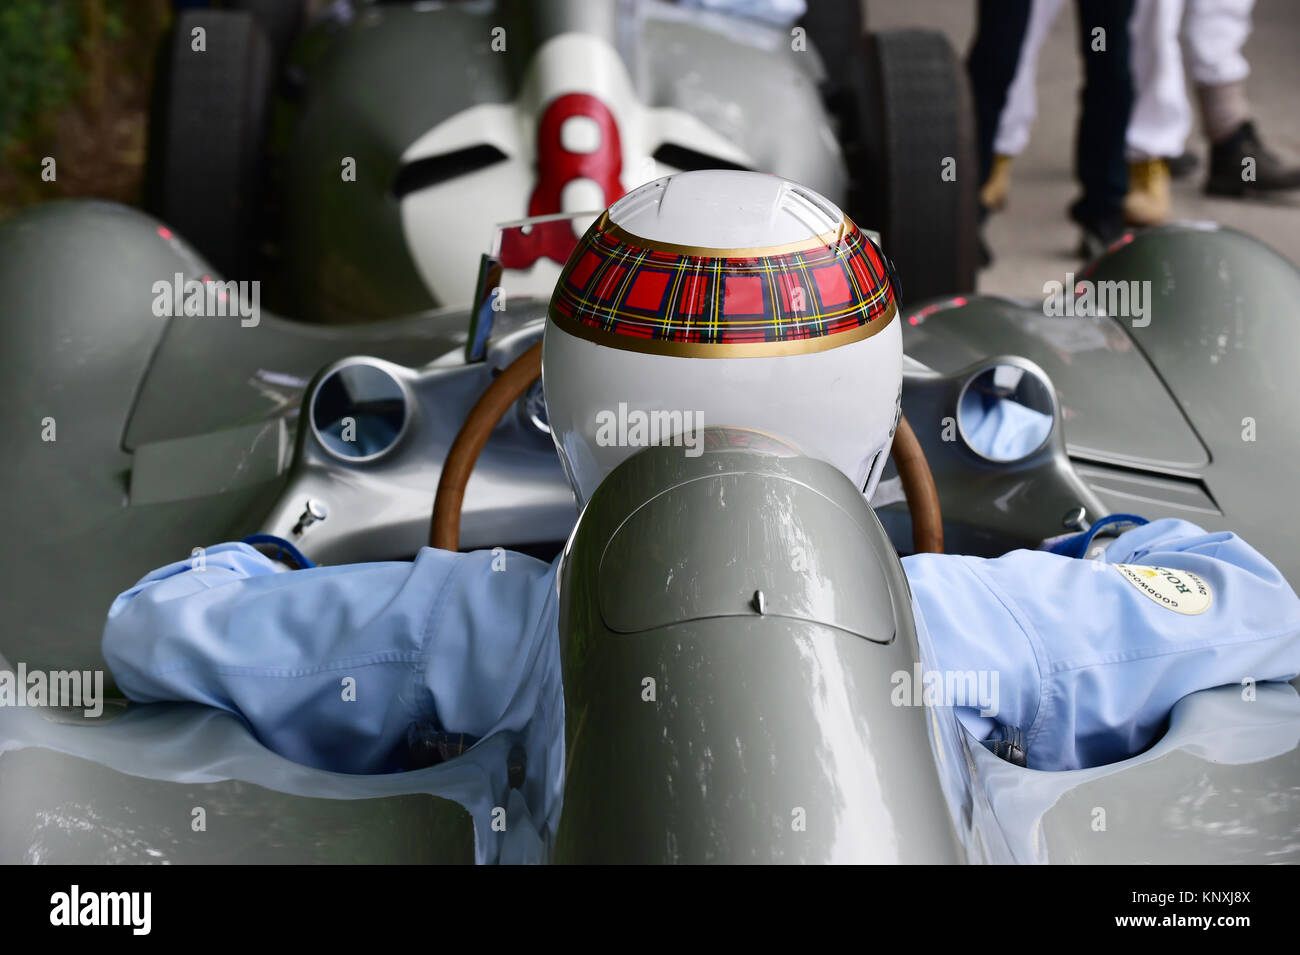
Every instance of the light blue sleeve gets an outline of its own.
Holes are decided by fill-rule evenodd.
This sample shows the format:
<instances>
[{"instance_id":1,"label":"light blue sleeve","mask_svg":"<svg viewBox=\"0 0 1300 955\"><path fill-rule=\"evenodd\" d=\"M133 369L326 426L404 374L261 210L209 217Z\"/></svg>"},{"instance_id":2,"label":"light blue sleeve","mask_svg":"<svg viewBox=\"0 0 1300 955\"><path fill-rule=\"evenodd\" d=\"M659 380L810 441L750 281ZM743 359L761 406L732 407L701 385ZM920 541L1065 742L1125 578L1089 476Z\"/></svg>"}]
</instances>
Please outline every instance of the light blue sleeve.
<instances>
[{"instance_id":1,"label":"light blue sleeve","mask_svg":"<svg viewBox=\"0 0 1300 955\"><path fill-rule=\"evenodd\" d=\"M988 721L969 710L959 712L967 726L981 736L995 723L1021 729L1029 768L1063 770L1106 764L1132 756L1154 741L1173 704L1189 693L1214 686L1294 678L1300 670L1300 600L1276 568L1234 533L1207 533L1184 520L1163 519L1126 532L1109 546L1102 561L1081 560L1040 551L1017 551L992 560L931 554L904 558L904 568L927 625L933 658L924 665L944 673L985 673L998 693ZM1169 606L1182 598L1182 611Z\"/></svg>"},{"instance_id":2,"label":"light blue sleeve","mask_svg":"<svg viewBox=\"0 0 1300 955\"><path fill-rule=\"evenodd\" d=\"M286 571L247 544L222 544L205 550L201 559L182 561L154 571L113 602L103 634L103 650L120 689L134 701L184 700L213 705L243 717L264 745L299 763L345 773L377 773L398 769L408 726L416 719L480 738L499 732L515 733L526 748L535 796L542 797L562 761L562 696L559 684L553 566L509 552L459 554L424 548L412 563L376 563Z\"/></svg>"}]
</instances>

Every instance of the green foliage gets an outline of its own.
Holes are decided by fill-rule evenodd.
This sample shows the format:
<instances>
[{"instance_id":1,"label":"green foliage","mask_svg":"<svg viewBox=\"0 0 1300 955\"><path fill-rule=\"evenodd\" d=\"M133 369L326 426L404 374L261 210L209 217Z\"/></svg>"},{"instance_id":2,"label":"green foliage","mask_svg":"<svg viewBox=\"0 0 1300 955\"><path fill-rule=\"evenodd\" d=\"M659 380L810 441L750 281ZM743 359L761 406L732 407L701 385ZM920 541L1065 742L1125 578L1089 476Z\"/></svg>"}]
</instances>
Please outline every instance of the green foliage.
<instances>
[{"instance_id":1,"label":"green foliage","mask_svg":"<svg viewBox=\"0 0 1300 955\"><path fill-rule=\"evenodd\" d=\"M106 12L105 25L105 35L107 40L111 42L120 39L126 32L127 27L122 12L114 7L110 7Z\"/></svg>"},{"instance_id":2,"label":"green foliage","mask_svg":"<svg viewBox=\"0 0 1300 955\"><path fill-rule=\"evenodd\" d=\"M81 81L77 68L77 48L80 37L79 5L69 0L6 0L0 7L0 157L16 142L33 134L45 116L68 101L76 93Z\"/></svg>"}]
</instances>

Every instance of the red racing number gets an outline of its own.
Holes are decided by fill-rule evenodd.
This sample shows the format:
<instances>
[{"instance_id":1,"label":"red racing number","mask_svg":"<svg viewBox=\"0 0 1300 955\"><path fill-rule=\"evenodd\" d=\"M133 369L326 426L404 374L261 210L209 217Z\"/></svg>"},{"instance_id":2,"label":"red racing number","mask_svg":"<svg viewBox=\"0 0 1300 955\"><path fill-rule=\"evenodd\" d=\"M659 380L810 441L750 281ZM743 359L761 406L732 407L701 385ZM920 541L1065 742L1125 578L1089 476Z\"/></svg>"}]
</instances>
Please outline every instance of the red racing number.
<instances>
[{"instance_id":1,"label":"red racing number","mask_svg":"<svg viewBox=\"0 0 1300 955\"><path fill-rule=\"evenodd\" d=\"M537 145L538 180L529 200L527 214L531 217L562 213L562 191L571 181L588 178L602 189L605 207L624 195L620 180L622 168L621 142L615 118L607 106L596 97L585 93L569 93L552 100L538 122ZM502 236L500 258L503 268L526 269L542 257L563 264L578 241L568 220L534 224L526 235L516 228L508 230ZM589 152L572 151L564 146L561 132L565 122L574 117L584 117L595 123L599 136L596 148Z\"/></svg>"}]
</instances>

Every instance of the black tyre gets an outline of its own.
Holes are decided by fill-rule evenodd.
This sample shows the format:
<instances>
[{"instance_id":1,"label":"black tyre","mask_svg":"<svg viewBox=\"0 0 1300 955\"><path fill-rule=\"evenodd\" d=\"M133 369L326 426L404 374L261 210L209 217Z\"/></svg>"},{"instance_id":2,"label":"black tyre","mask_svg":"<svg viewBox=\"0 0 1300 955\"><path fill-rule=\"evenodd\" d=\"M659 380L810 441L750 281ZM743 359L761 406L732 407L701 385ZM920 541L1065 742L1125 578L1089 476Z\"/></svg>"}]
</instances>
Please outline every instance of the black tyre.
<instances>
[{"instance_id":1,"label":"black tyre","mask_svg":"<svg viewBox=\"0 0 1300 955\"><path fill-rule=\"evenodd\" d=\"M848 213L862 226L880 231L884 250L896 265L906 302L975 290L978 245L976 144L970 95L965 72L944 35L934 31L908 29L867 34L853 69L852 106L845 116L844 141L851 177Z\"/></svg>"},{"instance_id":2,"label":"black tyre","mask_svg":"<svg viewBox=\"0 0 1300 955\"><path fill-rule=\"evenodd\" d=\"M271 46L276 64L283 64L294 41L300 33L306 17L304 0L230 0L227 5L230 9L246 11L252 14Z\"/></svg>"},{"instance_id":3,"label":"black tyre","mask_svg":"<svg viewBox=\"0 0 1300 955\"><path fill-rule=\"evenodd\" d=\"M230 277L246 277L252 264L263 175L266 133L274 72L271 46L252 15L245 11L193 11L180 13L161 52L151 121L146 196L150 210L200 251L220 273ZM203 49L196 51L196 30L202 30Z\"/></svg>"}]
</instances>

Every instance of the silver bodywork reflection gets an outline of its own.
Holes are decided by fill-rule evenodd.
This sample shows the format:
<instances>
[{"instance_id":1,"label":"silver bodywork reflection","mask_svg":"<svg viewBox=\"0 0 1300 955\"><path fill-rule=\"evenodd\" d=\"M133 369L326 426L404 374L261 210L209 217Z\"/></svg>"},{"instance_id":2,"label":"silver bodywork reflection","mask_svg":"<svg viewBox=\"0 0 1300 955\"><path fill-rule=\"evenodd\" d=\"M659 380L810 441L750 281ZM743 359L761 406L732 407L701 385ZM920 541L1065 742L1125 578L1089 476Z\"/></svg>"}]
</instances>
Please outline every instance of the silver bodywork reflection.
<instances>
[{"instance_id":1,"label":"silver bodywork reflection","mask_svg":"<svg viewBox=\"0 0 1300 955\"><path fill-rule=\"evenodd\" d=\"M1131 761L1076 773L1038 774L996 759L941 710L894 708L873 682L916 659L906 614L893 607L890 643L865 570L854 593L835 575L877 553L890 592L907 593L892 549L910 546L904 507L877 501L887 540L857 492L798 459L765 460L663 501L674 541L647 542L656 522L628 522L607 576L598 567L632 503L656 497L649 479L591 512L574 542L566 652L572 782L557 857L752 858L896 858L1010 861L1295 861L1300 718L1291 686L1258 687L1258 701L1242 706L1232 688L1195 694L1177 705L1164 738ZM538 339L545 304L517 299L499 316L483 362L465 364L466 312L429 312L358 325L311 327L264 312L255 328L216 318L157 318L150 309L155 280L204 276L209 267L154 219L109 203L55 202L0 223L0 295L6 303L7 345L0 353L0 398L22 414L6 433L0 489L10 503L0 653L33 669L103 669L99 640L108 604L147 572L209 544L263 530L292 537L309 557L327 562L409 558L425 541L441 462L458 426L493 374ZM1300 283L1294 266L1236 233L1170 229L1144 234L1100 262L1094 275L1149 277L1155 290L1149 326L1130 329L1114 319L1046 318L1040 307L984 298L938 307L903 329L911 356L902 402L935 471L951 550L995 554L1063 532L1063 521L1125 509L1239 531L1296 582L1300 563L1284 509L1300 437L1288 400ZM413 861L500 857L476 814L462 809L432 776L345 777L303 769L265 750L234 717L194 707L121 708L90 726L52 710L0 709L0 861ZM524 413L508 415L489 442L467 491L463 542L470 547L538 545L553 554L572 531L577 511L549 438ZM980 462L941 432L967 376L995 356L1024 356L1043 368L1057 390L1060 416L1045 448L1013 465ZM299 421L313 382L338 362L360 357L382 363L408 388L412 417L398 444L372 461L351 464L327 453ZM738 563L637 596L627 559L661 575L690 559L692 535L709 529L697 552ZM749 509L745 520L719 521L708 509L724 500ZM801 546L814 578L799 589L790 574ZM634 622L600 614L600 586ZM206 839L190 829L190 810L210 806ZM505 772L501 744L483 747L488 772ZM658 704L641 701L644 678L657 680ZM626 807L600 800L601 785L616 787ZM1091 829L1094 806L1108 810L1105 833ZM1242 418L1255 418L1260 439L1243 441ZM801 841L790 827L796 807L807 812ZM683 481L671 468L656 476L665 491ZM57 441L39 440L45 417L57 422ZM671 462L706 469L720 455ZM294 532L312 501L323 514ZM676 614L652 606L667 596Z\"/></svg>"},{"instance_id":2,"label":"silver bodywork reflection","mask_svg":"<svg viewBox=\"0 0 1300 955\"><path fill-rule=\"evenodd\" d=\"M901 564L869 506L842 474L823 462L742 451L708 452L694 459L673 448L649 448L630 459L608 476L589 504L565 556L560 587L568 758L564 808L555 854L559 861L666 862L952 862L960 857L928 745L925 710L891 705L890 674L910 670L919 657ZM648 599L660 606L636 633L618 632L622 622ZM751 598L760 590L780 613L761 612Z\"/></svg>"}]
</instances>

